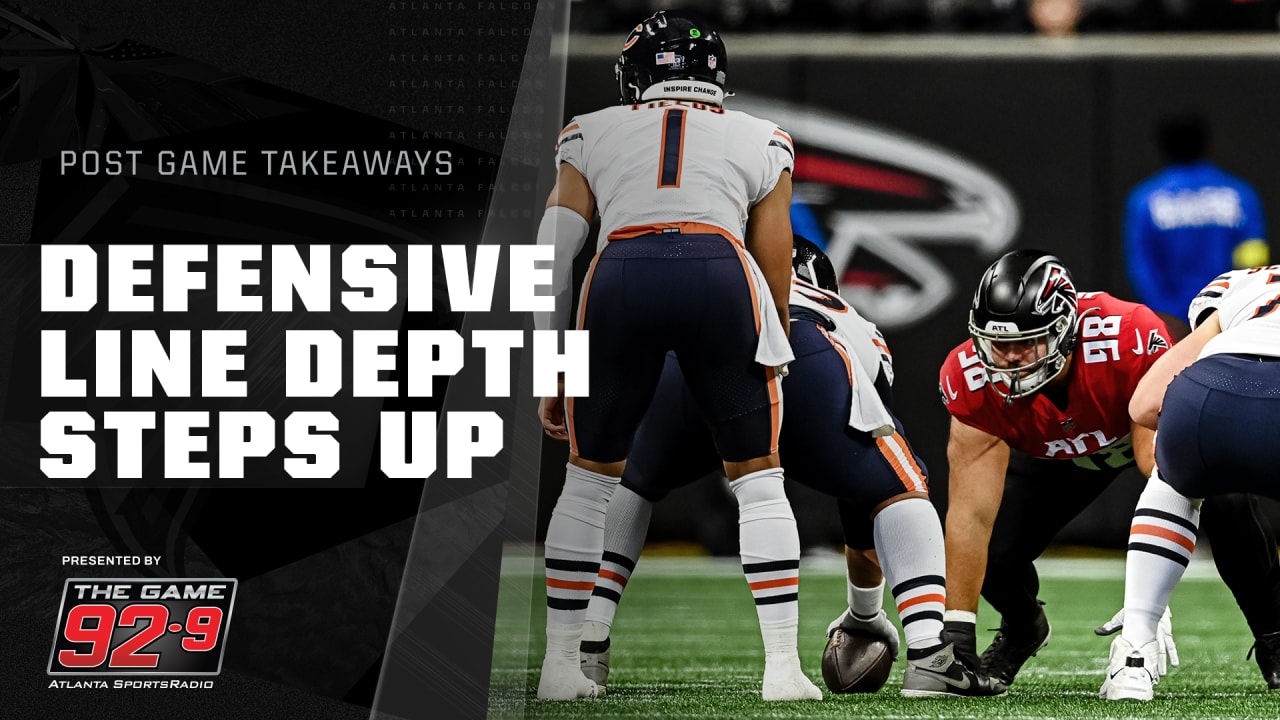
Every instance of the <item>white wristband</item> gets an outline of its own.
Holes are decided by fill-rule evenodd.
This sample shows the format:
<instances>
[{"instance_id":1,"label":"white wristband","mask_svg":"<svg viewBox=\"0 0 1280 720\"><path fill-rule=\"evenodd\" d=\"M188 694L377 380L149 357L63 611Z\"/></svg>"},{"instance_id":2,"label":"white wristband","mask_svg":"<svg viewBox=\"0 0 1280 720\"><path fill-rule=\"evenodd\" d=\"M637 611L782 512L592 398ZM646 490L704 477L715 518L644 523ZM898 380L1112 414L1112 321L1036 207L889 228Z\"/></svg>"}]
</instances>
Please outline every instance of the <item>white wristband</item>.
<instances>
[{"instance_id":1,"label":"white wristband","mask_svg":"<svg viewBox=\"0 0 1280 720\"><path fill-rule=\"evenodd\" d=\"M556 300L556 309L551 313L534 313L534 324L536 329L566 330L569 326L569 313L571 302L572 271L575 257L581 249L589 233L590 225L580 214L564 206L552 206L547 208L539 226L537 240L538 245L552 245L555 249L552 276L552 287Z\"/></svg>"}]
</instances>

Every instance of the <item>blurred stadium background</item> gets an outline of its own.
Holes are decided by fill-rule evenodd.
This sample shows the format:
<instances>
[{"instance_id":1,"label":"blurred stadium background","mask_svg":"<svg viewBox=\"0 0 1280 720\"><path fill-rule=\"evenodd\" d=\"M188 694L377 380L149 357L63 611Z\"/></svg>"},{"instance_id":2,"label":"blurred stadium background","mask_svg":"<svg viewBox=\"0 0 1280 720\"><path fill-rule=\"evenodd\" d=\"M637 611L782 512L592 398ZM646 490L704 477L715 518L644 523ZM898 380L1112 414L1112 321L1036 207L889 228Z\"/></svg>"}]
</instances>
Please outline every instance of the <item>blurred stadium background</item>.
<instances>
[{"instance_id":1,"label":"blurred stadium background","mask_svg":"<svg viewBox=\"0 0 1280 720\"><path fill-rule=\"evenodd\" d=\"M738 32L777 32L844 31L860 33L1033 32L1042 27L1069 25L1086 32L1276 31L1278 3L1271 0L687 0L683 2L655 2L651 0L615 0L609 3L574 0L572 26L575 31L612 33L663 7L693 8L719 22L723 30Z\"/></svg>"},{"instance_id":2,"label":"blurred stadium background","mask_svg":"<svg viewBox=\"0 0 1280 720\"><path fill-rule=\"evenodd\" d=\"M1126 192L1162 165L1152 134L1156 119L1171 112L1200 111L1213 124L1212 160L1256 185L1272 228L1280 224L1280 136L1275 129L1280 99L1280 37L1276 33L1280 0L695 0L680 2L627 1L571 4L564 119L616 102L613 63L627 29L659 7L690 7L720 22L730 61L731 106L772 119L794 135L797 145L795 224L826 247L840 269L844 294L884 330L896 361L895 401L910 440L928 464L935 503L946 511L946 412L938 398L937 369L950 348L965 339L968 302L980 272L999 254L1017 247L1041 247L1064 258L1080 287L1132 299L1121 259L1121 222ZM726 486L713 477L684 490L655 510L649 542L686 543L695 553L736 554L736 509ZM1062 544L1122 549L1141 478L1132 471L1059 536ZM834 510L822 496L791 486L805 548L837 548L840 536ZM562 480L567 447L546 440L543 444L538 530L540 539ZM1064 29L1039 17L1050 9L1073 21Z\"/></svg>"}]
</instances>

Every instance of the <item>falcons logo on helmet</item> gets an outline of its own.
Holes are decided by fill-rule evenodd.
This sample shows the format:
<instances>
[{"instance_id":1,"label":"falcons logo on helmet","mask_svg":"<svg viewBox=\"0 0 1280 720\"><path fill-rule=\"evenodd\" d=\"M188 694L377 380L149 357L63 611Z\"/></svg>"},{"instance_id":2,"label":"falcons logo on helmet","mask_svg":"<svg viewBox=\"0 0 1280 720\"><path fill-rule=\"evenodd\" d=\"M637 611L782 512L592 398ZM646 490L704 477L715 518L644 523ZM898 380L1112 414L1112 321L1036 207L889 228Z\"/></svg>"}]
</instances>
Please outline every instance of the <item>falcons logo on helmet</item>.
<instances>
[{"instance_id":1,"label":"falcons logo on helmet","mask_svg":"<svg viewBox=\"0 0 1280 720\"><path fill-rule=\"evenodd\" d=\"M1050 264L1047 268L1044 282L1037 296L1035 307L1035 312L1040 315L1059 314L1069 309L1074 309L1077 304L1076 292L1071 280L1062 266L1055 264Z\"/></svg>"}]
</instances>

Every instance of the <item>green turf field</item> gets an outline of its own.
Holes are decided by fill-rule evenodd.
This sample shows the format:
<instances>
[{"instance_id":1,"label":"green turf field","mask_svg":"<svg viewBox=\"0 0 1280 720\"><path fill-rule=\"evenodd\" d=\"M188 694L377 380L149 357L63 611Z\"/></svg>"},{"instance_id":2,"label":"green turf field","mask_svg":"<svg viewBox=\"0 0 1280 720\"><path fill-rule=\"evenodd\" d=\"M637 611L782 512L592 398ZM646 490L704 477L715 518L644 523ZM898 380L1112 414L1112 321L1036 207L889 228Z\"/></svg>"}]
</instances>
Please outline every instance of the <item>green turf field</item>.
<instances>
[{"instance_id":1,"label":"green turf field","mask_svg":"<svg viewBox=\"0 0 1280 720\"><path fill-rule=\"evenodd\" d=\"M1252 640L1236 606L1208 562L1194 564L1172 600L1174 634L1182 664L1156 688L1156 700L1148 703L1100 701L1097 697L1110 639L1096 637L1091 629L1109 618L1122 602L1123 558L1092 560L1055 559L1042 564L1042 593L1053 631L1049 646L1027 664L1005 697L988 699L903 699L897 693L905 660L899 659L888 685L875 695L827 695L822 702L766 703L758 698L763 652L752 603L736 561L643 556L625 596L613 630L612 671L605 700L564 703L539 701L533 696L542 654L544 619L540 560L524 556L504 564L489 716L496 718L1100 718L1280 718L1280 692L1268 694L1254 661L1244 659ZM826 624L844 608L845 592L839 563L827 558L803 564L800 596L802 661L808 674L822 688L820 661ZM979 650L995 633L982 630L998 623L986 606L979 613Z\"/></svg>"}]
</instances>

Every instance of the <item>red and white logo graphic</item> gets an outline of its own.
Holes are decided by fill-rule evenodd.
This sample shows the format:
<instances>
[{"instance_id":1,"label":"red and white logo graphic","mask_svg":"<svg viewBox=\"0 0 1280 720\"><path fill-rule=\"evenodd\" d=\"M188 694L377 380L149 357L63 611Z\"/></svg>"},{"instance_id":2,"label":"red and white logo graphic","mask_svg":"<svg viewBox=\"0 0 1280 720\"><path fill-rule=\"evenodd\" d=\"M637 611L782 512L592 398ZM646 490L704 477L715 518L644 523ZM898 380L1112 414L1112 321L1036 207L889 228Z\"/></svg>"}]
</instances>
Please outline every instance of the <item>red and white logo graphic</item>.
<instances>
[{"instance_id":1,"label":"red and white logo graphic","mask_svg":"<svg viewBox=\"0 0 1280 720\"><path fill-rule=\"evenodd\" d=\"M828 235L826 251L840 280L841 295L866 317L885 330L901 329L929 318L954 296L958 283L941 261L929 251L930 247L969 246L983 259L997 256L1010 245L1019 225L1019 209L1012 193L1000 179L970 161L940 147L842 115L755 96L736 95L732 107L775 122L795 140L795 200L810 208Z\"/></svg>"},{"instance_id":2,"label":"red and white logo graphic","mask_svg":"<svg viewBox=\"0 0 1280 720\"><path fill-rule=\"evenodd\" d=\"M1035 307L1035 312L1040 315L1059 314L1069 309L1074 309L1077 304L1077 296L1073 285L1063 266L1051 262L1047 267L1047 272L1043 283L1037 296Z\"/></svg>"},{"instance_id":3,"label":"red and white logo graphic","mask_svg":"<svg viewBox=\"0 0 1280 720\"><path fill-rule=\"evenodd\" d=\"M112 675L135 674L178 675L216 675L220 672L237 585L236 579L91 579L67 579L47 672L51 675Z\"/></svg>"}]
</instances>

